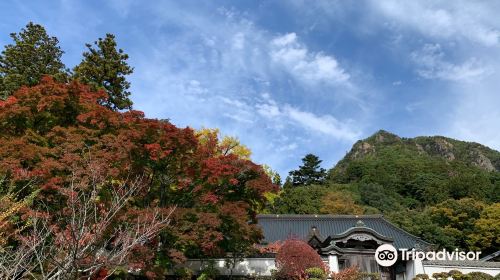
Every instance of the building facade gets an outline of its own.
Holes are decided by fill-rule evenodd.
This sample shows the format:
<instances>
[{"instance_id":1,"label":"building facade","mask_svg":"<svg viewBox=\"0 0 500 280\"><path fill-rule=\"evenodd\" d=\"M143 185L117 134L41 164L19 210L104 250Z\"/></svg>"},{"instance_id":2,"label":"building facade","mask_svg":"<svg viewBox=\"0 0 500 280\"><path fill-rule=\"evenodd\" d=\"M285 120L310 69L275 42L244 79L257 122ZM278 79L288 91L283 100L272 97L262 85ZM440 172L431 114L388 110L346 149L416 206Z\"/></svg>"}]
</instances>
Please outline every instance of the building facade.
<instances>
[{"instance_id":1,"label":"building facade","mask_svg":"<svg viewBox=\"0 0 500 280\"><path fill-rule=\"evenodd\" d=\"M258 222L264 234L263 246L277 242L281 242L291 238L304 240L319 253L331 272L337 272L345 268L357 266L361 271L380 274L382 280L411 280L418 274L426 274L431 275L436 272L447 272L451 270L458 270L464 273L475 271L483 272L494 276L500 273L500 262L472 261L453 261L403 260L400 255L395 264L389 267L380 266L375 259L375 251L380 245L389 244L399 251L401 249L424 251L433 251L435 246L399 228L385 219L382 215L258 215ZM231 270L226 265L224 259L215 260L215 265L222 274L257 276L270 276L275 265L273 256L248 258L240 262ZM205 265L202 260L189 260L186 266L196 271Z\"/></svg>"}]
</instances>

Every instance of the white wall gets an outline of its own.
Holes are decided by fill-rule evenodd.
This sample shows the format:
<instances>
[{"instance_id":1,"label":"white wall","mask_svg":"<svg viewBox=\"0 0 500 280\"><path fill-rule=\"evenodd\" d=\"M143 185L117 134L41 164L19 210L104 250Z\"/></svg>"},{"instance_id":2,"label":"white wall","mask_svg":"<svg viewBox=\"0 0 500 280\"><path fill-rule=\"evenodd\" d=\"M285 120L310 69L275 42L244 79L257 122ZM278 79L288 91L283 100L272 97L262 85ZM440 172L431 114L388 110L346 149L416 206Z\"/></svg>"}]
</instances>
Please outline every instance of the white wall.
<instances>
[{"instance_id":1,"label":"white wall","mask_svg":"<svg viewBox=\"0 0 500 280\"><path fill-rule=\"evenodd\" d=\"M250 259L245 259L241 262L239 262L233 270L233 275L244 275L267 276L271 276L271 270L275 268L275 263L274 258L252 258ZM190 269L194 271L199 271L202 267L207 265L209 261L205 260L191 259L182 265L182 266ZM226 268L224 259L214 259L216 267L222 275L230 275L230 270Z\"/></svg>"},{"instance_id":2,"label":"white wall","mask_svg":"<svg viewBox=\"0 0 500 280\"><path fill-rule=\"evenodd\" d=\"M335 272L335 273L339 272L338 257L335 255L329 255L327 264L330 272Z\"/></svg>"},{"instance_id":3,"label":"white wall","mask_svg":"<svg viewBox=\"0 0 500 280\"><path fill-rule=\"evenodd\" d=\"M423 264L421 261L408 261L406 265L406 272L405 279L410 280L417 274L426 274L430 276L434 273L447 272L451 270L458 270L465 274L471 272L482 272L494 276L500 273L500 268L470 267L447 266ZM233 271L233 275L271 276L271 270L275 269L275 263L274 258L250 258L238 263ZM207 260L191 259L182 265L196 272L200 270L204 266L208 264ZM222 275L230 275L230 270L225 267L225 259L214 259L216 267ZM333 272L338 271L338 261L336 256L330 256L329 259L324 259L325 262Z\"/></svg>"}]
</instances>

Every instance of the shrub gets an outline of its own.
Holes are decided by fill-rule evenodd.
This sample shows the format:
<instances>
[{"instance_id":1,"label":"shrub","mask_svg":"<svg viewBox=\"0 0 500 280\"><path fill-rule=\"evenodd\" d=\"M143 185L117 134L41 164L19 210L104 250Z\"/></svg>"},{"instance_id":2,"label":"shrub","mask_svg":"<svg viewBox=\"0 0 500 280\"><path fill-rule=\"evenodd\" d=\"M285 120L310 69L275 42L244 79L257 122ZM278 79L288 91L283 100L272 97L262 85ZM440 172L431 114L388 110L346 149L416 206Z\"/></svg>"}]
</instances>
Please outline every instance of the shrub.
<instances>
[{"instance_id":1,"label":"shrub","mask_svg":"<svg viewBox=\"0 0 500 280\"><path fill-rule=\"evenodd\" d=\"M463 275L463 273L457 270L450 270L448 273L449 276L452 277L456 276Z\"/></svg>"},{"instance_id":2,"label":"shrub","mask_svg":"<svg viewBox=\"0 0 500 280\"><path fill-rule=\"evenodd\" d=\"M429 279L429 276L426 274L418 274L412 279L415 280L424 280Z\"/></svg>"},{"instance_id":3,"label":"shrub","mask_svg":"<svg viewBox=\"0 0 500 280\"><path fill-rule=\"evenodd\" d=\"M450 277L454 280L472 280L471 276L467 275L465 275L461 272L457 270L452 270L448 272L449 277Z\"/></svg>"},{"instance_id":4,"label":"shrub","mask_svg":"<svg viewBox=\"0 0 500 280\"><path fill-rule=\"evenodd\" d=\"M325 280L327 279L327 275L324 269L319 267L313 267L305 270L307 278L307 279L312 280Z\"/></svg>"},{"instance_id":5,"label":"shrub","mask_svg":"<svg viewBox=\"0 0 500 280\"><path fill-rule=\"evenodd\" d=\"M219 274L220 274L218 270L215 266L215 262L214 260L210 260L206 266L201 270L201 274L197 277L197 280L215 280Z\"/></svg>"},{"instance_id":6,"label":"shrub","mask_svg":"<svg viewBox=\"0 0 500 280\"><path fill-rule=\"evenodd\" d=\"M191 280L192 278L193 272L191 269L182 267L175 270L174 274L178 277L179 280Z\"/></svg>"},{"instance_id":7,"label":"shrub","mask_svg":"<svg viewBox=\"0 0 500 280\"><path fill-rule=\"evenodd\" d=\"M434 278L437 280L447 280L449 276L449 274L445 272L441 272L439 273L433 273L432 276Z\"/></svg>"},{"instance_id":8,"label":"shrub","mask_svg":"<svg viewBox=\"0 0 500 280\"><path fill-rule=\"evenodd\" d=\"M479 280L492 280L494 279L493 276L490 275L482 272L473 272L466 274L472 278L470 279Z\"/></svg>"},{"instance_id":9,"label":"shrub","mask_svg":"<svg viewBox=\"0 0 500 280\"><path fill-rule=\"evenodd\" d=\"M352 267L343 270L337 273L332 273L331 275L331 279L334 280L358 280L362 277L361 274L356 267Z\"/></svg>"},{"instance_id":10,"label":"shrub","mask_svg":"<svg viewBox=\"0 0 500 280\"><path fill-rule=\"evenodd\" d=\"M276 254L276 266L277 268L276 279L302 279L306 277L306 269L311 268L319 268L325 272L326 272L326 268L321 258L317 252L304 241L296 239L291 239L286 241Z\"/></svg>"},{"instance_id":11,"label":"shrub","mask_svg":"<svg viewBox=\"0 0 500 280\"><path fill-rule=\"evenodd\" d=\"M373 273L361 272L360 275L360 279L365 280L380 280L381 278L379 273Z\"/></svg>"}]
</instances>

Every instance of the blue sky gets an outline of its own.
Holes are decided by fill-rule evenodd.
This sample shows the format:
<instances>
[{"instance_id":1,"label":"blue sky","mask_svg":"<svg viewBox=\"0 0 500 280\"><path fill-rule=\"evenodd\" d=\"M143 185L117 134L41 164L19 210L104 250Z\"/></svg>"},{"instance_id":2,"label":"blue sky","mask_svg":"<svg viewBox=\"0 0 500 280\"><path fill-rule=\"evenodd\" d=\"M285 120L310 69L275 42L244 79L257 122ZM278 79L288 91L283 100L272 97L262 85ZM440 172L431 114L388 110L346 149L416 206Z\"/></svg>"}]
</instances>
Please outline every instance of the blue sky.
<instances>
[{"instance_id":1,"label":"blue sky","mask_svg":"<svg viewBox=\"0 0 500 280\"><path fill-rule=\"evenodd\" d=\"M330 168L347 152L355 141L382 129L407 137L422 135L442 135L485 144L500 150L500 22L498 1L220 1L69 1L7 1L0 1L0 45L10 43L9 33L19 31L29 20L44 25L51 35L58 37L65 54L62 60L71 68L79 62L86 43L110 33L116 34L119 46L130 55L129 63L136 69L130 78L135 109L144 111L148 117L169 119L178 126L217 127L225 134L236 136L253 151L253 161L268 164L283 175L300 164L300 159L307 153L317 154L324 162L324 168Z\"/></svg>"}]
</instances>

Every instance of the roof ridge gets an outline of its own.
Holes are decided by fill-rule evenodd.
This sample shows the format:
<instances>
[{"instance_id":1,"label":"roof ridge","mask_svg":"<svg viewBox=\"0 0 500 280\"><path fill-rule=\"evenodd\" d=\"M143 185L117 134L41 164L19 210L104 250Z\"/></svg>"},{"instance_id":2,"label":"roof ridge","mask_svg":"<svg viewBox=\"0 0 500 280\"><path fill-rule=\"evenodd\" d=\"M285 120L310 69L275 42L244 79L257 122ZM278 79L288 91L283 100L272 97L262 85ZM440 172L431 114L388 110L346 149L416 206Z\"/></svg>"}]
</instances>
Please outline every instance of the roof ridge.
<instances>
[{"instance_id":1,"label":"roof ridge","mask_svg":"<svg viewBox=\"0 0 500 280\"><path fill-rule=\"evenodd\" d=\"M358 215L343 215L321 214L259 214L258 213L257 218L302 218L306 219L317 218L367 218L373 218L377 219L379 218L383 218L383 214Z\"/></svg>"}]
</instances>

